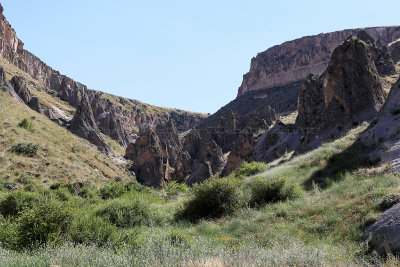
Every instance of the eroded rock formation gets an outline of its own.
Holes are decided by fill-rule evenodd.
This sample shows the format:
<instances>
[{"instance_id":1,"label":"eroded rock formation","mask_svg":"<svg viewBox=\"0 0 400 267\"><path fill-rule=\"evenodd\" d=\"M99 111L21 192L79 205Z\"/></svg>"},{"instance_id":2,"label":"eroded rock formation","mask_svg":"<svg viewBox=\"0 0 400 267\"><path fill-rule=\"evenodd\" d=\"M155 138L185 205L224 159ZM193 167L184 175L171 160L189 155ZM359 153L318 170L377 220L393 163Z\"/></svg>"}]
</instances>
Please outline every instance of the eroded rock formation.
<instances>
[{"instance_id":1,"label":"eroded rock formation","mask_svg":"<svg viewBox=\"0 0 400 267\"><path fill-rule=\"evenodd\" d=\"M169 179L169 171L168 160L163 157L163 153L161 143L156 133L152 129L148 129L137 139L135 143L131 143L127 148L125 157L133 161L132 170L135 172L137 181L144 185L156 188L161 188L165 185L165 181Z\"/></svg>"},{"instance_id":2,"label":"eroded rock formation","mask_svg":"<svg viewBox=\"0 0 400 267\"><path fill-rule=\"evenodd\" d=\"M349 37L357 34L360 30L365 30L375 41L379 41L382 45L386 46L400 38L400 26L395 26L391 27L376 27L361 29L352 29L304 37L275 46L259 54L251 60L250 71L244 75L242 84L238 91L238 97L247 92L289 84L296 81L303 80L310 73L318 75L324 72L328 64L331 55L335 48L341 44Z\"/></svg>"},{"instance_id":3,"label":"eroded rock formation","mask_svg":"<svg viewBox=\"0 0 400 267\"><path fill-rule=\"evenodd\" d=\"M101 136L93 115L92 109L88 98L86 94L84 94L81 100L79 105L76 110L73 118L70 125L71 132L87 140L98 147L103 149L106 152L110 152L111 148L110 147Z\"/></svg>"}]
</instances>

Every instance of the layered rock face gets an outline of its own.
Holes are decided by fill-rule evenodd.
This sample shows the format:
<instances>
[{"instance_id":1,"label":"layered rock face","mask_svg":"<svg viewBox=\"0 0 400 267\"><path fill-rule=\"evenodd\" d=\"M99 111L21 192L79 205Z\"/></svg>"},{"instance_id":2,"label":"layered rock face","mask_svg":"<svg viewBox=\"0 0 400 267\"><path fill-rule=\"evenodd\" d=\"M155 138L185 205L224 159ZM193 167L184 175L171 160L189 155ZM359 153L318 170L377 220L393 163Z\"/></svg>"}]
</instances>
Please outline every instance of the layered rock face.
<instances>
[{"instance_id":1,"label":"layered rock face","mask_svg":"<svg viewBox=\"0 0 400 267\"><path fill-rule=\"evenodd\" d=\"M342 43L349 37L357 34L360 30L365 30L375 41L379 41L384 47L400 38L400 26L394 26L392 27L377 27L361 29L352 29L305 37L283 43L283 44L275 46L259 54L251 60L250 71L244 75L242 84L238 91L238 97L247 92L289 84L296 81L303 80L310 73L317 75L321 74L327 67L330 57L335 48Z\"/></svg>"},{"instance_id":2,"label":"layered rock face","mask_svg":"<svg viewBox=\"0 0 400 267\"><path fill-rule=\"evenodd\" d=\"M0 4L0 56L27 73L40 82L46 90L54 94L74 107L79 107L84 91L88 96L93 109L95 120L101 131L117 141L122 145L126 147L132 140L136 138L139 131L138 129L145 129L149 126L154 127L158 124L173 119L179 131L185 131L190 129L199 123L205 116L202 114L187 112L178 110L172 110L155 107L141 103L138 101L118 97L118 102L108 102L101 96L107 94L92 90L87 90L86 86L68 77L61 74L47 65L29 51L25 50L23 42L19 40L14 30L8 22L3 14L3 9ZM141 110L141 107L149 107L152 109L159 109L161 112L148 112L145 110ZM102 105L102 109L97 108Z\"/></svg>"},{"instance_id":3,"label":"layered rock face","mask_svg":"<svg viewBox=\"0 0 400 267\"><path fill-rule=\"evenodd\" d=\"M154 130L149 129L139 136L135 143L131 143L127 148L125 157L133 161L132 170L135 172L137 180L144 185L156 188L162 188L165 184L165 180L168 180L169 176L168 162L164 160L163 153L160 140Z\"/></svg>"}]
</instances>

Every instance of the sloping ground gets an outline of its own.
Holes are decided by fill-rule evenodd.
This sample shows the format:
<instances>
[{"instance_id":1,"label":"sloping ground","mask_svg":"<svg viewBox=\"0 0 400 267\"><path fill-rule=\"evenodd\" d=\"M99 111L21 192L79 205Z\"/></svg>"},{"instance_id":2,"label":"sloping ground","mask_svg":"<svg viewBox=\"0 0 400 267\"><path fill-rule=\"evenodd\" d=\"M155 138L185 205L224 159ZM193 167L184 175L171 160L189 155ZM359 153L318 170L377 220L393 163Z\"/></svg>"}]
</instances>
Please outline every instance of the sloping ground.
<instances>
[{"instance_id":1,"label":"sloping ground","mask_svg":"<svg viewBox=\"0 0 400 267\"><path fill-rule=\"evenodd\" d=\"M126 170L126 164L120 155L113 159L101 153L87 141L77 137L68 130L51 121L46 117L15 101L7 92L1 91L0 96L0 177L7 183L16 182L23 186L22 177L26 177L36 184L44 184L59 181L78 181L88 180L95 184L100 184L119 176L130 179L130 175ZM36 95L45 106L54 106L64 111L67 115L71 116L74 109L64 102L44 92L33 79L29 79L29 87L32 93ZM11 152L10 148L18 143L31 143L39 145L37 155L29 157ZM30 131L17 125L25 118L32 120L35 130ZM24 75L7 65L1 62L7 73L11 75L18 73ZM123 149L116 143L108 139L115 151L122 153Z\"/></svg>"},{"instance_id":2,"label":"sloping ground","mask_svg":"<svg viewBox=\"0 0 400 267\"><path fill-rule=\"evenodd\" d=\"M85 266L93 264L100 266L302 266L376 266L384 264L395 266L400 263L391 257L386 262L374 254L369 252L362 239L365 228L373 222L380 213L379 204L385 195L400 192L399 179L384 167L378 169L368 167L364 161L365 154L353 145L358 135L369 126L365 124L352 130L344 137L331 143L327 143L315 150L253 176L240 178L237 188L246 201L253 196L251 185L259 176L270 180L283 179L299 188L301 194L295 199L272 202L252 208L248 206L238 208L233 214L216 219L201 220L196 222L181 221L175 216L186 199L194 197L195 188L185 193L171 193L173 187L169 187L155 197L147 197L146 201L164 215L161 223L154 222L137 226L117 229L110 246L82 245L75 246L69 243L54 247L40 248L28 253L11 251L4 248L0 248L0 266L40 266L47 265L70 266L71 262L76 266ZM90 200L85 200L76 196L69 202L72 207L79 203L80 214L85 213L91 218L98 218L94 211L107 204L117 203L134 198L138 193L131 192L108 201L97 198ZM96 235L102 235L106 228L96 229ZM78 233L77 236L86 236L90 232Z\"/></svg>"}]
</instances>

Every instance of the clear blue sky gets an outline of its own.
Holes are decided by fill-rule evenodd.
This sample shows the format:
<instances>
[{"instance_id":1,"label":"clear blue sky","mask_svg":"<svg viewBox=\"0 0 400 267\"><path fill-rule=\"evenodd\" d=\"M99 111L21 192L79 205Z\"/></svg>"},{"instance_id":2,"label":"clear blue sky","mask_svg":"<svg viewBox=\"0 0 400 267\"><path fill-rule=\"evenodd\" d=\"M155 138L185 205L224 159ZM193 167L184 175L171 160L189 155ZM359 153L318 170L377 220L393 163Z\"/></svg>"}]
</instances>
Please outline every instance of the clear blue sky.
<instances>
[{"instance_id":1,"label":"clear blue sky","mask_svg":"<svg viewBox=\"0 0 400 267\"><path fill-rule=\"evenodd\" d=\"M25 48L35 54L52 67L91 88L135 99L155 105L212 113L236 97L237 90L241 83L242 75L248 71L251 58L258 53L276 44L299 37L349 28L400 24L400 0L386 1L353 0L339 1L298 1L280 0L276 1L228 0L177 1L173 0L154 1L150 0L70 0L66 1L50 0L2 0L5 15L25 44Z\"/></svg>"}]
</instances>

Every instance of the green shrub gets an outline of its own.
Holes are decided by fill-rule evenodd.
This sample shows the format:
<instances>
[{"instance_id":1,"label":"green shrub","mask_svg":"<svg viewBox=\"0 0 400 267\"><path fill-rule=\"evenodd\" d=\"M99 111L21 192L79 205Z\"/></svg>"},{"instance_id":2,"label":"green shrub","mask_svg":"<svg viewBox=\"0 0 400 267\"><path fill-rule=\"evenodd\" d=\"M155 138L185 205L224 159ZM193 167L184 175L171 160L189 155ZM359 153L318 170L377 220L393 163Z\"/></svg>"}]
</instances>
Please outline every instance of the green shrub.
<instances>
[{"instance_id":1,"label":"green shrub","mask_svg":"<svg viewBox=\"0 0 400 267\"><path fill-rule=\"evenodd\" d=\"M152 192L153 189L149 187L144 186L139 183L136 181L131 181L125 184L125 186L127 191L129 192L133 192L148 193Z\"/></svg>"},{"instance_id":2,"label":"green shrub","mask_svg":"<svg viewBox=\"0 0 400 267\"><path fill-rule=\"evenodd\" d=\"M59 243L68 231L68 228L73 218L73 214L63 203L56 201L48 201L50 202L40 203L32 208L27 208L23 210L17 220L18 240L19 247L31 247L48 243Z\"/></svg>"},{"instance_id":3,"label":"green shrub","mask_svg":"<svg viewBox=\"0 0 400 267\"><path fill-rule=\"evenodd\" d=\"M300 196L302 192L299 186L293 183L289 183L283 178L276 178L256 177L250 184L251 194L250 205L253 206L261 205L272 202L283 201L290 199L294 199Z\"/></svg>"},{"instance_id":4,"label":"green shrub","mask_svg":"<svg viewBox=\"0 0 400 267\"><path fill-rule=\"evenodd\" d=\"M42 198L39 194L30 192L26 192L20 191L19 190L8 194L0 203L0 212L4 217L15 216L19 214L23 209L28 208L32 208L38 204L41 200Z\"/></svg>"},{"instance_id":5,"label":"green shrub","mask_svg":"<svg viewBox=\"0 0 400 267\"><path fill-rule=\"evenodd\" d=\"M18 244L18 240L17 225L9 220L4 219L4 218L1 214L0 217L0 242L1 246L10 249L17 249Z\"/></svg>"},{"instance_id":6,"label":"green shrub","mask_svg":"<svg viewBox=\"0 0 400 267\"><path fill-rule=\"evenodd\" d=\"M173 182L168 183L166 187L164 189L168 197L175 196L185 192L188 191L189 187L188 189L187 185L178 183L175 181L171 181Z\"/></svg>"},{"instance_id":7,"label":"green shrub","mask_svg":"<svg viewBox=\"0 0 400 267\"><path fill-rule=\"evenodd\" d=\"M35 132L34 124L33 123L30 119L24 118L18 125L19 127L24 128L29 131L34 132Z\"/></svg>"},{"instance_id":8,"label":"green shrub","mask_svg":"<svg viewBox=\"0 0 400 267\"><path fill-rule=\"evenodd\" d=\"M134 198L125 198L123 199L117 199L111 200L107 202L97 209L95 213L96 215L104 218L115 225L120 228L127 228L151 223L152 221L156 221L158 220L148 207L148 203L140 199Z\"/></svg>"},{"instance_id":9,"label":"green shrub","mask_svg":"<svg viewBox=\"0 0 400 267\"><path fill-rule=\"evenodd\" d=\"M240 168L235 171L232 175L234 177L239 178L243 178L254 175L261 172L265 171L267 168L266 164L259 162L253 162L247 163L249 162L243 162Z\"/></svg>"},{"instance_id":10,"label":"green shrub","mask_svg":"<svg viewBox=\"0 0 400 267\"><path fill-rule=\"evenodd\" d=\"M19 143L13 146L12 145L11 152L21 154L32 157L32 156L36 155L38 148L39 148L37 144L29 143Z\"/></svg>"},{"instance_id":11,"label":"green shrub","mask_svg":"<svg viewBox=\"0 0 400 267\"><path fill-rule=\"evenodd\" d=\"M75 243L91 244L95 244L99 246L104 246L111 241L113 235L117 229L116 226L107 222L101 218L94 215L90 213L86 213L78 214L73 220L69 229L68 236L69 240Z\"/></svg>"},{"instance_id":12,"label":"green shrub","mask_svg":"<svg viewBox=\"0 0 400 267\"><path fill-rule=\"evenodd\" d=\"M192 188L192 197L184 204L184 208L178 215L182 218L194 221L204 218L216 218L233 213L243 205L241 192L239 189L239 181L235 179L220 178L215 180L210 180Z\"/></svg>"},{"instance_id":13,"label":"green shrub","mask_svg":"<svg viewBox=\"0 0 400 267\"><path fill-rule=\"evenodd\" d=\"M103 199L110 199L117 198L121 196L127 192L126 186L122 183L114 182L104 185L100 190L100 194Z\"/></svg>"},{"instance_id":14,"label":"green shrub","mask_svg":"<svg viewBox=\"0 0 400 267\"><path fill-rule=\"evenodd\" d=\"M58 200L63 201L69 201L71 198L72 197L68 189L64 187L62 187L55 190L53 190L53 193Z\"/></svg>"},{"instance_id":15,"label":"green shrub","mask_svg":"<svg viewBox=\"0 0 400 267\"><path fill-rule=\"evenodd\" d=\"M78 194L80 197L88 199L93 199L97 197L97 195L94 191L87 187L85 187L81 189Z\"/></svg>"}]
</instances>

